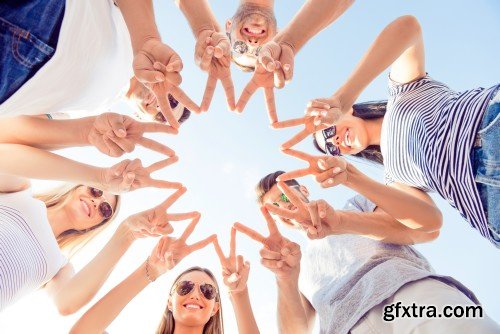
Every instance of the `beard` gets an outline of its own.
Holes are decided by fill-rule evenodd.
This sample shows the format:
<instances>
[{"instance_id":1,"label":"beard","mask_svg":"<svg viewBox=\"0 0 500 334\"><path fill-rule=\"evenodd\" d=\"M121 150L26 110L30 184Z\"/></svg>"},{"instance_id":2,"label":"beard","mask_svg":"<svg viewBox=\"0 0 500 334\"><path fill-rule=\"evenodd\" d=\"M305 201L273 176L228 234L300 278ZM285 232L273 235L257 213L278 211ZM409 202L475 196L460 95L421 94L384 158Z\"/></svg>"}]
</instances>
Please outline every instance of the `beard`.
<instances>
[{"instance_id":1,"label":"beard","mask_svg":"<svg viewBox=\"0 0 500 334\"><path fill-rule=\"evenodd\" d=\"M276 32L277 30L277 24L275 16L273 10L269 8L260 6L253 4L241 4L238 8L236 12L232 18L234 28L235 27L245 20L248 16L253 15L258 15L264 18L266 22L267 27L272 30Z\"/></svg>"}]
</instances>

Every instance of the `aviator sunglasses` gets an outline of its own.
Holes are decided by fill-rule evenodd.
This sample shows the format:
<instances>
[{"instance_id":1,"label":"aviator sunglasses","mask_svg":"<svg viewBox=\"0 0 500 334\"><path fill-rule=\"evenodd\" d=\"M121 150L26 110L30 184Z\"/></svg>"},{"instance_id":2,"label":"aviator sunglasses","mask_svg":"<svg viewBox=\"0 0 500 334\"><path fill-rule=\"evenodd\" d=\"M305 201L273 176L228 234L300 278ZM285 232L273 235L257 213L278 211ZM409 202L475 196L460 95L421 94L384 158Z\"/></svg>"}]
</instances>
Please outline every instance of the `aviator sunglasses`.
<instances>
[{"instance_id":1,"label":"aviator sunglasses","mask_svg":"<svg viewBox=\"0 0 500 334\"><path fill-rule=\"evenodd\" d=\"M322 132L324 139L325 143L325 147L328 153L333 156L336 156L341 154L340 150L338 147L328 140L336 135L336 127L334 124L333 126L322 130Z\"/></svg>"},{"instance_id":2,"label":"aviator sunglasses","mask_svg":"<svg viewBox=\"0 0 500 334\"><path fill-rule=\"evenodd\" d=\"M173 289L179 296L184 296L190 293L194 289L197 284L193 282L188 280L177 282ZM199 289L202 294L207 300L211 300L215 298L217 294L217 289L213 285L208 283L199 284Z\"/></svg>"},{"instance_id":3,"label":"aviator sunglasses","mask_svg":"<svg viewBox=\"0 0 500 334\"><path fill-rule=\"evenodd\" d=\"M98 209L101 215L104 219L109 219L113 214L113 210L111 206L108 202L104 201L100 203ZM91 196L95 198L99 198L103 196L103 191L92 187L87 187L89 192Z\"/></svg>"},{"instance_id":4,"label":"aviator sunglasses","mask_svg":"<svg viewBox=\"0 0 500 334\"><path fill-rule=\"evenodd\" d=\"M230 42L232 54L236 57L238 57L243 55L246 54L250 56L258 57L259 53L261 49L261 46L255 47L249 47L247 43L241 40L236 40L233 44L231 37L231 35L228 31L226 34Z\"/></svg>"}]
</instances>

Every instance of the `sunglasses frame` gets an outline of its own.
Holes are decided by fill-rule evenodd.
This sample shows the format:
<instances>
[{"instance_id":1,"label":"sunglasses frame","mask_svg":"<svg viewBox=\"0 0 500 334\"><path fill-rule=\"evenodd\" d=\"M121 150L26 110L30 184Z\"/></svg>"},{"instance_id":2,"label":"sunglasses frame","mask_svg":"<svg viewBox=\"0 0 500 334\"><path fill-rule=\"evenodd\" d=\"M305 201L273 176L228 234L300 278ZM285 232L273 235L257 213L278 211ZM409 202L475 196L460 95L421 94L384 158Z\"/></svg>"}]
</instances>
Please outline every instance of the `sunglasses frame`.
<instances>
[{"instance_id":1,"label":"sunglasses frame","mask_svg":"<svg viewBox=\"0 0 500 334\"><path fill-rule=\"evenodd\" d=\"M340 149L337 146L327 140L337 135L336 134L336 126L334 125L330 127L325 129L321 130L325 143L325 148L328 154L335 156L341 155Z\"/></svg>"},{"instance_id":2,"label":"sunglasses frame","mask_svg":"<svg viewBox=\"0 0 500 334\"><path fill-rule=\"evenodd\" d=\"M241 40L236 40L233 44L230 32L226 32L226 34L229 40L231 49L231 53L236 57L239 57L245 55L251 56L257 58L262 47L262 46L259 45L258 47L254 48L249 47L247 43ZM243 50L242 51L244 52L237 51L240 50L237 46L244 46Z\"/></svg>"},{"instance_id":3,"label":"sunglasses frame","mask_svg":"<svg viewBox=\"0 0 500 334\"><path fill-rule=\"evenodd\" d=\"M206 300L213 300L218 301L218 291L217 287L212 284L208 283L204 283L200 284L194 282L190 280L181 280L183 281L178 281L172 288L170 295L172 295L174 291L180 296L185 296L192 292L197 284L200 292ZM184 294L179 293L179 289L180 285L185 282L190 283L191 288ZM213 289L214 293L214 295L212 298L208 298L205 294L203 287L206 287L204 286L209 286Z\"/></svg>"},{"instance_id":4,"label":"sunglasses frame","mask_svg":"<svg viewBox=\"0 0 500 334\"><path fill-rule=\"evenodd\" d=\"M111 205L106 201L104 201L99 204L98 209L99 212L101 216L105 219L109 219L113 216L114 212L114 211ZM99 198L103 196L103 191L99 189L92 187L88 186L87 188L90 195L94 198ZM104 210L106 210L109 208L110 212L111 212L108 217L104 214Z\"/></svg>"}]
</instances>

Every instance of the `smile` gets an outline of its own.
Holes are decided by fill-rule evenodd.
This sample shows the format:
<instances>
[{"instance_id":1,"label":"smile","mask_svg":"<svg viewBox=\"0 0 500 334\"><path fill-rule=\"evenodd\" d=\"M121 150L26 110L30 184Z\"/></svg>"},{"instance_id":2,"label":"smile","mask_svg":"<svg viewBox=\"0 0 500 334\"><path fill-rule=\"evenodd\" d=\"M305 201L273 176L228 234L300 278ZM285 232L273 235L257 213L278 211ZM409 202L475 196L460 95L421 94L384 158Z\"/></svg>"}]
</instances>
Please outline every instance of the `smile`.
<instances>
[{"instance_id":1,"label":"smile","mask_svg":"<svg viewBox=\"0 0 500 334\"><path fill-rule=\"evenodd\" d=\"M89 218L90 217L91 211L90 207L84 200L80 199L83 209L83 210L86 214Z\"/></svg>"},{"instance_id":2,"label":"smile","mask_svg":"<svg viewBox=\"0 0 500 334\"><path fill-rule=\"evenodd\" d=\"M199 305L190 303L189 304L185 304L182 306L188 309L199 309L199 310L203 309L203 307Z\"/></svg>"}]
</instances>

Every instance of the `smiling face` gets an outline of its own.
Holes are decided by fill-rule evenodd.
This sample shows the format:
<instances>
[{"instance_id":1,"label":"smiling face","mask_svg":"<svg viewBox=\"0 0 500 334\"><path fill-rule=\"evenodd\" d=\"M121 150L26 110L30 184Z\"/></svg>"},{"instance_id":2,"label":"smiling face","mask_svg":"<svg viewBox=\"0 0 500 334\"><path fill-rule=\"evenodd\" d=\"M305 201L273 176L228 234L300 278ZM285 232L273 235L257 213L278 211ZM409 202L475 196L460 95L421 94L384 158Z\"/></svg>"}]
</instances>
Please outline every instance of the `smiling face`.
<instances>
[{"instance_id":1,"label":"smiling face","mask_svg":"<svg viewBox=\"0 0 500 334\"><path fill-rule=\"evenodd\" d=\"M66 212L71 223L71 228L76 230L83 231L91 228L99 224L106 219L99 208L103 202L108 202L113 211L116 211L117 197L111 193L103 192L103 195L99 197L94 197L87 186L79 186L72 191L65 202L63 208Z\"/></svg>"},{"instance_id":2,"label":"smiling face","mask_svg":"<svg viewBox=\"0 0 500 334\"><path fill-rule=\"evenodd\" d=\"M187 273L179 277L170 297L168 303L168 308L172 313L175 320L176 326L191 327L202 327L207 324L211 317L217 314L220 306L219 303L220 298L217 291L215 298L210 300L205 297L201 291L200 286L207 283L212 285L214 287L218 287L215 281L206 273L202 271L196 270ZM194 283L194 288L186 294L182 296L176 290L178 283L183 281L190 281Z\"/></svg>"},{"instance_id":3,"label":"smiling face","mask_svg":"<svg viewBox=\"0 0 500 334\"><path fill-rule=\"evenodd\" d=\"M336 123L336 133L332 138L328 138L327 141L338 147L342 155L352 155L361 152L369 146L368 133L366 126L366 121L358 117L350 115L345 115ZM321 148L325 151L325 140L322 131L317 131L315 134L316 141Z\"/></svg>"},{"instance_id":4,"label":"smiling face","mask_svg":"<svg viewBox=\"0 0 500 334\"><path fill-rule=\"evenodd\" d=\"M292 211L297 208L289 201L287 199L275 183L268 192L266 192L262 198L262 203L265 204L269 203ZM306 187L302 185L298 186L289 186L292 190L298 194L305 202L308 202L309 193ZM286 218L278 217L279 220L287 226L294 228L302 229L301 225L294 221Z\"/></svg>"}]
</instances>

